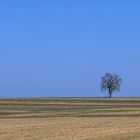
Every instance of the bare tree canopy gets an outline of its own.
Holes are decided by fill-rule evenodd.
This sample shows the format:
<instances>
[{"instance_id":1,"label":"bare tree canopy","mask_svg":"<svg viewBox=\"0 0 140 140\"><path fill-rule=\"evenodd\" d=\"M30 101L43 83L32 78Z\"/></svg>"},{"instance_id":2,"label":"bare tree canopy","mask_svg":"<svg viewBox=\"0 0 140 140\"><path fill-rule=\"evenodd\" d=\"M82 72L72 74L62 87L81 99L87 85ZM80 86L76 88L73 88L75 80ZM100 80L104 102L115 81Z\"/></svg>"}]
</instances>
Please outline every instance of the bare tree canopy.
<instances>
[{"instance_id":1,"label":"bare tree canopy","mask_svg":"<svg viewBox=\"0 0 140 140\"><path fill-rule=\"evenodd\" d=\"M120 85L122 81L123 80L119 77L120 76L115 74L113 75L109 73L106 73L104 77L102 77L101 84L101 90L104 91L108 90L110 99L112 97L112 93L115 91L120 91Z\"/></svg>"}]
</instances>

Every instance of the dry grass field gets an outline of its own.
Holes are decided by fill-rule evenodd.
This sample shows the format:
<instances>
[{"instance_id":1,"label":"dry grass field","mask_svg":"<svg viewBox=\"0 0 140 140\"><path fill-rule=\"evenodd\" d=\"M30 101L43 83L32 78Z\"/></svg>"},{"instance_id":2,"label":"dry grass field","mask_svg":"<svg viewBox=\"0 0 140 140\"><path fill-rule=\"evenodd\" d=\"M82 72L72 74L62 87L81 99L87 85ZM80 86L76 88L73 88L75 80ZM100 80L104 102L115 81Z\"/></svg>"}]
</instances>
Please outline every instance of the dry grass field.
<instances>
[{"instance_id":1,"label":"dry grass field","mask_svg":"<svg viewBox=\"0 0 140 140\"><path fill-rule=\"evenodd\" d=\"M110 99L106 98L32 98L28 99L0 99L0 140L140 140L140 98L114 98Z\"/></svg>"}]
</instances>

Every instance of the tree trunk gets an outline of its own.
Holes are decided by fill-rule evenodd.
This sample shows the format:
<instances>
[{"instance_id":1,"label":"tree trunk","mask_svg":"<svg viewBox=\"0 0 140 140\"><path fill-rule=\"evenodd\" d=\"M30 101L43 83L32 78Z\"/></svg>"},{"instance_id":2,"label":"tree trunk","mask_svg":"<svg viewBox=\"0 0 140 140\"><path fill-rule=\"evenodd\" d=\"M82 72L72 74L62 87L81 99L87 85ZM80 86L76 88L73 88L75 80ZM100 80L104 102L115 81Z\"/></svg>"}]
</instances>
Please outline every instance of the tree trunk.
<instances>
[{"instance_id":1,"label":"tree trunk","mask_svg":"<svg viewBox=\"0 0 140 140\"><path fill-rule=\"evenodd\" d=\"M109 90L109 98L113 97L112 96L112 92L110 88Z\"/></svg>"}]
</instances>

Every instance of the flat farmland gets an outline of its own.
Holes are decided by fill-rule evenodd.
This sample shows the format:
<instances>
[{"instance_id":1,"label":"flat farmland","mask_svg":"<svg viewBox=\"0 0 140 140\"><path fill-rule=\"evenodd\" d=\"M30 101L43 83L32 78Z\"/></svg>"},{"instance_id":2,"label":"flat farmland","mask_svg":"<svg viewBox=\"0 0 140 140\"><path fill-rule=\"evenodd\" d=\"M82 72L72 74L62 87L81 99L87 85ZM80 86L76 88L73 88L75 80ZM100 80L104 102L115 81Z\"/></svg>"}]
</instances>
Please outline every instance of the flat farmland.
<instances>
[{"instance_id":1,"label":"flat farmland","mask_svg":"<svg viewBox=\"0 0 140 140\"><path fill-rule=\"evenodd\" d=\"M0 140L140 140L140 98L111 98L113 99L105 98L14 98L12 99L0 99Z\"/></svg>"}]
</instances>

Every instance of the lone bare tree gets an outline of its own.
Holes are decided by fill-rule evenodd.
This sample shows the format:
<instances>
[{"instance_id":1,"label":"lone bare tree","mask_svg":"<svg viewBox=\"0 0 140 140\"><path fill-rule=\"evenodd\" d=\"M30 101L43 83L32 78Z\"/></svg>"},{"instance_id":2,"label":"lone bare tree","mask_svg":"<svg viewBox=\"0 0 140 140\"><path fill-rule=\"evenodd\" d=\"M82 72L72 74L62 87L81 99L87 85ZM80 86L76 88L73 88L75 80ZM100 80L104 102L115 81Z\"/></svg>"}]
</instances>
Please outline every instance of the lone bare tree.
<instances>
[{"instance_id":1,"label":"lone bare tree","mask_svg":"<svg viewBox=\"0 0 140 140\"><path fill-rule=\"evenodd\" d=\"M113 75L109 73L106 73L104 77L102 77L101 86L101 90L104 91L108 90L109 94L109 98L113 97L112 96L112 93L115 91L120 91L120 85L122 81L123 80L119 77L120 76L115 74Z\"/></svg>"}]
</instances>

